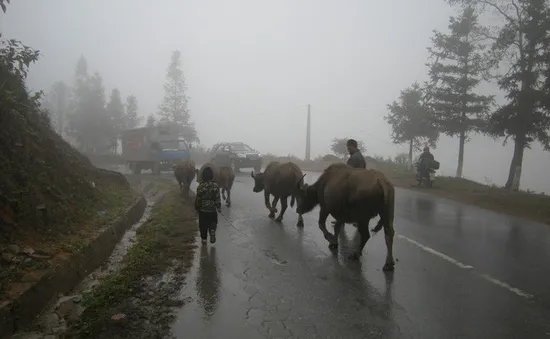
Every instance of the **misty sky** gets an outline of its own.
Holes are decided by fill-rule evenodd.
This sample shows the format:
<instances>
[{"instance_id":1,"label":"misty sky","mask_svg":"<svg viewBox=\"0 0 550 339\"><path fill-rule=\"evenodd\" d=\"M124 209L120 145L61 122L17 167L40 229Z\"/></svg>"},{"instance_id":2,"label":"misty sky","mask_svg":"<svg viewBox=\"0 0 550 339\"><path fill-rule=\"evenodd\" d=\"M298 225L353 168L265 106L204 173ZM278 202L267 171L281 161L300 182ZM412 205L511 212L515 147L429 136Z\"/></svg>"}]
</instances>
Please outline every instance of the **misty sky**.
<instances>
[{"instance_id":1,"label":"misty sky","mask_svg":"<svg viewBox=\"0 0 550 339\"><path fill-rule=\"evenodd\" d=\"M103 78L107 95L116 86L124 96L134 94L138 98L140 115L155 113L163 97L163 83L171 52L177 48L182 52L192 118L196 125L202 144L208 147L218 141L243 141L264 153L304 155L307 104L312 104L312 156L328 153L331 139L335 137L352 137L367 143L367 154L390 156L407 151L407 146L392 145L389 127L383 120L387 104L396 99L400 90L414 82L426 80L426 51L433 29L446 30L449 17L454 11L442 0L345 1L323 0L164 0L155 2L139 0L97 0L91 1L59 0L13 0L5 15L0 15L0 31L6 38L16 38L41 51L41 60L32 67L28 83L31 90L48 89L57 79L71 83L77 59L82 55L86 57L90 71L99 71ZM464 176L483 182L505 183L512 154L512 144L502 148L502 142L475 136L466 146ZM522 187L550 193L550 180L541 173L550 168L549 154L536 145L525 154ZM433 154L441 162L441 174L453 175L456 169L459 140L443 137Z\"/></svg>"}]
</instances>

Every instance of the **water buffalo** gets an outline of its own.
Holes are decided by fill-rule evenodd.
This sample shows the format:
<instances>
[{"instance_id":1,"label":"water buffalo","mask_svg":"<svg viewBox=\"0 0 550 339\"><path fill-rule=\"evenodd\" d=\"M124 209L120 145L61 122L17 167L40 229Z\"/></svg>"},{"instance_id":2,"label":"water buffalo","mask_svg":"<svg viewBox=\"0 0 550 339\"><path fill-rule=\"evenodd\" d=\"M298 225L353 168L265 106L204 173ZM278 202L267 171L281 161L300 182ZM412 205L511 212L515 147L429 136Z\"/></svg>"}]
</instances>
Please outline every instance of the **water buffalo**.
<instances>
[{"instance_id":1,"label":"water buffalo","mask_svg":"<svg viewBox=\"0 0 550 339\"><path fill-rule=\"evenodd\" d=\"M255 183L253 190L256 193L264 191L265 205L270 212L269 217L274 218L277 211L276 206L278 201L281 200L281 210L279 215L275 220L280 223L288 206L288 197L291 197L290 206L294 207L297 190L296 186L302 179L304 175L298 166L291 162L281 163L274 161L269 163L264 172L255 174L251 171L251 175ZM297 227L303 227L304 224L302 214L299 213ZM270 194L275 197L270 206L269 199Z\"/></svg>"},{"instance_id":2,"label":"water buffalo","mask_svg":"<svg viewBox=\"0 0 550 339\"><path fill-rule=\"evenodd\" d=\"M191 183L195 177L196 171L195 167L195 163L191 160L186 160L173 165L174 174L178 183L180 187L181 194L189 192L190 187Z\"/></svg>"},{"instance_id":3,"label":"water buffalo","mask_svg":"<svg viewBox=\"0 0 550 339\"><path fill-rule=\"evenodd\" d=\"M395 194L394 187L381 172L370 169L355 169L345 164L333 164L327 167L315 183L309 186L301 181L297 186L298 190L297 201L297 213L306 213L311 211L315 206L320 205L320 210L318 224L325 238L329 243L329 248L334 249L338 247L338 235L343 223L357 223L358 231L360 235L360 242L356 250L349 255L349 259L357 260L361 256L364 247L370 237L368 225L370 220L379 214L380 220L373 230L373 234L384 228L387 251L386 261L383 269L391 272L394 268L393 247L394 229L393 225L394 219L394 208ZM325 224L329 213L336 219L334 236L327 230Z\"/></svg>"},{"instance_id":4,"label":"water buffalo","mask_svg":"<svg viewBox=\"0 0 550 339\"><path fill-rule=\"evenodd\" d=\"M210 162L203 165L200 170L196 170L197 176L197 182L201 182L202 175L202 170L206 167L212 167L214 174L214 181L220 186L221 190L222 197L226 203L227 208L231 206L231 189L234 183L235 175L231 167L223 166L219 166L211 162Z\"/></svg>"}]
</instances>

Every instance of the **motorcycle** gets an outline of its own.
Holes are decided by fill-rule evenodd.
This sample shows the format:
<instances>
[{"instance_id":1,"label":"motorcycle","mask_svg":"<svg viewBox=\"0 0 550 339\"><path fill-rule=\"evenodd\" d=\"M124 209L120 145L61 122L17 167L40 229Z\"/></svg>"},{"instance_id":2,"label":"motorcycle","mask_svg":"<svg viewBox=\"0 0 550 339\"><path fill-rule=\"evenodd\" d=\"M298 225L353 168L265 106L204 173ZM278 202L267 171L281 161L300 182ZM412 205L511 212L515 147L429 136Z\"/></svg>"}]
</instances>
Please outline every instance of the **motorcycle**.
<instances>
[{"instance_id":1,"label":"motorcycle","mask_svg":"<svg viewBox=\"0 0 550 339\"><path fill-rule=\"evenodd\" d=\"M426 187L431 188L433 187L433 182L434 184L435 178L436 168L433 167L440 167L438 166L431 166L425 169L421 169L420 167L420 163L416 162L416 179L419 187L424 183Z\"/></svg>"}]
</instances>

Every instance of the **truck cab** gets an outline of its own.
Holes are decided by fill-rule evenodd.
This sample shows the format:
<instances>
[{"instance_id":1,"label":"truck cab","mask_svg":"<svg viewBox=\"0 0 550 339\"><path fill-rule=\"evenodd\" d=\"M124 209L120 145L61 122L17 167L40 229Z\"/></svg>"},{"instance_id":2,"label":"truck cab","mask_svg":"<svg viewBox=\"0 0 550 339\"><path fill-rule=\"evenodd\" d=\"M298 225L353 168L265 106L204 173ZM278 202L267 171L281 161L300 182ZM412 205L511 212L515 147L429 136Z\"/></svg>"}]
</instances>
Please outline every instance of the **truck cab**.
<instances>
[{"instance_id":1,"label":"truck cab","mask_svg":"<svg viewBox=\"0 0 550 339\"><path fill-rule=\"evenodd\" d=\"M191 146L184 138L179 135L178 128L171 125L159 125L157 126L147 127L129 130L124 131L122 135L122 144L123 148L122 155L128 166L134 174L140 174L142 170L150 169L156 176L163 171L172 169L172 165L180 161L191 159Z\"/></svg>"}]
</instances>

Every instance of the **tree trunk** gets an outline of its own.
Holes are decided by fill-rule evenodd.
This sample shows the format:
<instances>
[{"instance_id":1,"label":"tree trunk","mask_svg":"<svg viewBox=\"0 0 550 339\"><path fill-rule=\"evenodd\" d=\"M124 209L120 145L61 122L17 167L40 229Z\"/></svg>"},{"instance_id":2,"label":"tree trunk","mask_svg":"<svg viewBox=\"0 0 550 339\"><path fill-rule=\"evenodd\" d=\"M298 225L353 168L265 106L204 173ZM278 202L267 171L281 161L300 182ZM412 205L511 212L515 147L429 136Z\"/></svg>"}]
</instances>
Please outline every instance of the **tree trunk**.
<instances>
[{"instance_id":1,"label":"tree trunk","mask_svg":"<svg viewBox=\"0 0 550 339\"><path fill-rule=\"evenodd\" d=\"M519 190L521 175L523 158L525 146L524 137L523 136L519 137L516 137L514 141L514 152L510 167L508 179L505 185L505 189L510 189L514 191L518 191Z\"/></svg>"},{"instance_id":2,"label":"tree trunk","mask_svg":"<svg viewBox=\"0 0 550 339\"><path fill-rule=\"evenodd\" d=\"M464 155L465 140L466 138L465 131L460 132L459 142L459 146L458 163L457 167L456 176L458 178L462 178L463 171Z\"/></svg>"},{"instance_id":3,"label":"tree trunk","mask_svg":"<svg viewBox=\"0 0 550 339\"><path fill-rule=\"evenodd\" d=\"M57 131L59 135L63 137L62 131L63 127L63 105L61 96L58 92L57 112Z\"/></svg>"},{"instance_id":4,"label":"tree trunk","mask_svg":"<svg viewBox=\"0 0 550 339\"><path fill-rule=\"evenodd\" d=\"M409 142L409 155L408 164L409 170L412 170L413 168L413 140L412 138Z\"/></svg>"}]
</instances>

